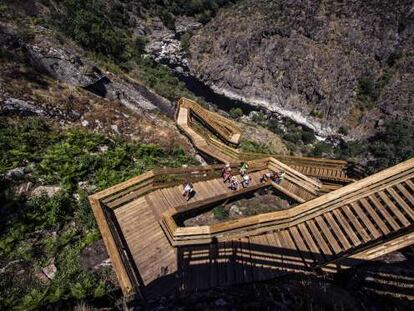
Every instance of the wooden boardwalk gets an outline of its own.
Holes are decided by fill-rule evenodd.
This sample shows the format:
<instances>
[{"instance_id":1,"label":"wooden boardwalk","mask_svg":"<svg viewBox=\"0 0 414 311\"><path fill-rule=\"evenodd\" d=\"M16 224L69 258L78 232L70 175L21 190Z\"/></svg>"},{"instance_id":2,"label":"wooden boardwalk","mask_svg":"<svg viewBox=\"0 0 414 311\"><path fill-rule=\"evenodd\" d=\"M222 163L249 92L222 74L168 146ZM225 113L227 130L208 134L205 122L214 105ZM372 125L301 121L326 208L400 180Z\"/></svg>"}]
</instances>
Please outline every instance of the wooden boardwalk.
<instances>
[{"instance_id":1,"label":"wooden boardwalk","mask_svg":"<svg viewBox=\"0 0 414 311\"><path fill-rule=\"evenodd\" d=\"M179 227L173 217L194 208L220 201L223 196L244 195L229 191L220 179L214 178L193 183L197 193L193 201L187 202L181 197L181 186L159 186L156 181L157 173L152 172L90 197L102 233L116 271L125 295L138 291L144 295L160 295L179 290L196 290L210 287L265 280L285 273L321 270L335 272L359 264L414 243L414 158L401 164L322 196L317 197L288 210L253 216L208 226L194 227ZM258 169L252 175L251 191L260 186L258 179L265 170ZM202 170L207 168L197 168L198 177L205 175ZM107 217L100 218L100 210ZM188 171L184 175L194 174Z\"/></svg>"},{"instance_id":2,"label":"wooden boardwalk","mask_svg":"<svg viewBox=\"0 0 414 311\"><path fill-rule=\"evenodd\" d=\"M227 163L256 159L263 157L267 157L270 155L257 154L240 152L236 147L236 140L232 139L226 139L226 137L237 137L239 142L242 135L239 128L234 124L228 127L227 136L218 133L224 126L219 125L226 120L226 125L234 123L218 114L208 111L203 108L197 103L188 99L182 98L178 103L176 119L178 128L188 137L199 151L215 159L220 162ZM288 165L298 171L310 177L314 177L318 178L322 181L328 181L331 187L326 189L333 189L333 185L337 184L336 189L343 185L354 181L356 177L363 175L359 170L353 169L354 175L349 177L349 165L346 161L317 158L291 156L271 155L276 159ZM197 121L207 127L216 137L197 132L196 126L193 124Z\"/></svg>"},{"instance_id":3,"label":"wooden boardwalk","mask_svg":"<svg viewBox=\"0 0 414 311\"><path fill-rule=\"evenodd\" d=\"M336 189L350 180L338 163L320 159L294 158L289 166L272 157L268 158L261 155L248 162L251 182L247 188L236 191L229 190L220 177L221 165L152 170L89 197L100 230L124 295L138 294L144 297L164 295L172 292L200 290L216 286L222 286L267 280L287 273L308 273L314 271L337 272L373 259L385 254L414 244L414 158L386 170ZM212 207L256 191L264 187L272 187L276 193L287 197L298 205L287 210L272 212L228 221L208 226L184 227L179 224L184 213L196 213L200 210ZM239 152L214 138L201 135L188 125L188 106L178 110L177 122L199 148L205 144L217 158L228 156L234 173L240 165L232 154ZM237 144L236 127L217 119L213 127L221 127L221 139L232 141L233 146ZM285 170L286 176L280 184L270 183L260 183L260 177L270 170ZM186 180L192 180L196 195L187 202L182 196L182 183ZM324 184L310 177L327 176Z\"/></svg>"}]
</instances>

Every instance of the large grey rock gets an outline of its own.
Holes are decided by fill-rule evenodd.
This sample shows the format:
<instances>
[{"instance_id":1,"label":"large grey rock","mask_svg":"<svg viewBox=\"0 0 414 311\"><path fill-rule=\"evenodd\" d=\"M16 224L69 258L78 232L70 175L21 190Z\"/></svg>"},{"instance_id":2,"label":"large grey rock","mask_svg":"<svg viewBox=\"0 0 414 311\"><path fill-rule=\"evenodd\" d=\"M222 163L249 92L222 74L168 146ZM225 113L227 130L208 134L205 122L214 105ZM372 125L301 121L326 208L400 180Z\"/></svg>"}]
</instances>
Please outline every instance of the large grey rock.
<instances>
[{"instance_id":1,"label":"large grey rock","mask_svg":"<svg viewBox=\"0 0 414 311\"><path fill-rule=\"evenodd\" d=\"M37 196L47 195L48 197L52 197L62 190L62 188L58 186L37 186L32 192L32 196L39 197Z\"/></svg>"},{"instance_id":2,"label":"large grey rock","mask_svg":"<svg viewBox=\"0 0 414 311\"><path fill-rule=\"evenodd\" d=\"M31 102L9 97L3 100L0 97L0 115L7 115L11 114L15 115L15 114L27 116L32 115L46 115L45 111Z\"/></svg>"},{"instance_id":3,"label":"large grey rock","mask_svg":"<svg viewBox=\"0 0 414 311\"><path fill-rule=\"evenodd\" d=\"M171 66L176 67L183 67L187 69L188 65L188 61L186 57L186 53L182 50L181 43L178 39L175 33L171 30L165 27L159 18L153 18L148 21L147 28L147 37L149 41L146 45L145 50L150 55L158 62L163 63L167 63ZM179 28L184 32L184 26ZM192 26L187 26L190 28Z\"/></svg>"},{"instance_id":4,"label":"large grey rock","mask_svg":"<svg viewBox=\"0 0 414 311\"><path fill-rule=\"evenodd\" d=\"M25 175L25 168L23 167L17 167L19 168L12 169L6 172L5 177L7 180L14 181L18 181L24 179Z\"/></svg>"},{"instance_id":5,"label":"large grey rock","mask_svg":"<svg viewBox=\"0 0 414 311\"><path fill-rule=\"evenodd\" d=\"M152 110L159 109L169 115L173 115L173 105L167 100L156 94L138 82L126 77L118 76L108 72L104 72L93 62L86 57L84 51L70 41L64 42L58 40L53 32L47 29L37 26L33 29L34 33L34 38L30 40L26 40L20 36L15 27L9 24L0 23L0 43L4 43L4 46L14 51L13 54L24 53L24 58L35 68L39 71L58 80L74 86L84 88L99 96L107 98L110 100L119 101L128 108L140 114L146 110ZM27 103L17 103L10 100L1 111L4 110L16 109L17 104L23 109L37 113L43 112L36 110Z\"/></svg>"},{"instance_id":6,"label":"large grey rock","mask_svg":"<svg viewBox=\"0 0 414 311\"><path fill-rule=\"evenodd\" d=\"M202 28L203 25L199 22L197 22L193 17L189 17L183 16L176 20L175 25L175 29L176 33L180 35L187 32L194 32L201 28Z\"/></svg>"},{"instance_id":7,"label":"large grey rock","mask_svg":"<svg viewBox=\"0 0 414 311\"><path fill-rule=\"evenodd\" d=\"M232 205L229 210L229 216L232 217L237 217L243 215L242 211L241 211L237 205Z\"/></svg>"},{"instance_id":8,"label":"large grey rock","mask_svg":"<svg viewBox=\"0 0 414 311\"><path fill-rule=\"evenodd\" d=\"M52 261L52 263L42 269L42 272L51 280L53 280L55 277L57 272L57 268L55 264Z\"/></svg>"}]
</instances>

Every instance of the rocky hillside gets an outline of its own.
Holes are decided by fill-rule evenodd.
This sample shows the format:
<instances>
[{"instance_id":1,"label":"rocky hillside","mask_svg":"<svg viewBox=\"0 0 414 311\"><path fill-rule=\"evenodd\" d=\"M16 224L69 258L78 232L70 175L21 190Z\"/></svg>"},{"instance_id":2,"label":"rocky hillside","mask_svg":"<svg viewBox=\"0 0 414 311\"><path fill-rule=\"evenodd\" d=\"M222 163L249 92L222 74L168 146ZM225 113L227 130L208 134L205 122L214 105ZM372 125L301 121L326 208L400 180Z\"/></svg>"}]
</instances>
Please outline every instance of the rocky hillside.
<instances>
[{"instance_id":1,"label":"rocky hillside","mask_svg":"<svg viewBox=\"0 0 414 311\"><path fill-rule=\"evenodd\" d=\"M414 120L414 9L412 1L407 0L391 1L298 1L294 0L284 1L244 0L233 6L221 10L217 16L191 38L189 58L191 73L209 84L218 92L278 111L325 134L332 133L342 127L349 129L350 136L363 137L370 133L378 120L397 117Z\"/></svg>"}]
</instances>

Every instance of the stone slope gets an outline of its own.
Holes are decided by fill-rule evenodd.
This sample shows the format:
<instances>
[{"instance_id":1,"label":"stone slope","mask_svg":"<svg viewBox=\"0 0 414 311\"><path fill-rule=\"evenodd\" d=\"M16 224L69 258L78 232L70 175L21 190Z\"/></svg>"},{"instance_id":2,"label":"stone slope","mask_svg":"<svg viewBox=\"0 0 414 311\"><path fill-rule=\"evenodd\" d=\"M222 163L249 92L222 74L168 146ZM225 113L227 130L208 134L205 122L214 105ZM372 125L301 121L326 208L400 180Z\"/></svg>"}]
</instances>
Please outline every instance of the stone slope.
<instances>
[{"instance_id":1,"label":"stone slope","mask_svg":"<svg viewBox=\"0 0 414 311\"><path fill-rule=\"evenodd\" d=\"M189 61L191 73L209 84L218 92L278 111L308 125L322 134L328 134L336 131L342 126L349 128L352 136L362 137L372 130L377 120L388 114L402 116L414 119L414 91L412 87L414 80L414 8L411 1L344 1L261 1L246 0L234 6L221 10L217 17L194 35L191 40ZM363 100L364 92L359 89L362 80L377 86L374 96L369 92L369 103Z\"/></svg>"}]
</instances>

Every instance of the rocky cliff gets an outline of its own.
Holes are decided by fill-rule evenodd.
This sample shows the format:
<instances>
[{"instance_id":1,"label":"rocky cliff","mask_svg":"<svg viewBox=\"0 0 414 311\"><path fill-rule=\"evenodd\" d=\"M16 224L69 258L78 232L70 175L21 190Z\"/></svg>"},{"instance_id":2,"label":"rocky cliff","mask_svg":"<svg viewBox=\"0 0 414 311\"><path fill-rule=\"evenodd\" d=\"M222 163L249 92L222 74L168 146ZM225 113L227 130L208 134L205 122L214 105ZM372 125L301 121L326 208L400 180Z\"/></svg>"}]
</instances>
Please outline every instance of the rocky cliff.
<instances>
[{"instance_id":1,"label":"rocky cliff","mask_svg":"<svg viewBox=\"0 0 414 311\"><path fill-rule=\"evenodd\" d=\"M192 74L203 80L218 92L283 113L323 134L333 133L342 127L349 129L350 136L361 137L371 133L378 120L395 116L405 117L414 120L414 10L413 2L407 0L395 1L302 1L298 0L280 1L246 0L220 11L215 18L192 37L189 53L189 66Z\"/></svg>"}]
</instances>

